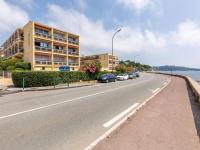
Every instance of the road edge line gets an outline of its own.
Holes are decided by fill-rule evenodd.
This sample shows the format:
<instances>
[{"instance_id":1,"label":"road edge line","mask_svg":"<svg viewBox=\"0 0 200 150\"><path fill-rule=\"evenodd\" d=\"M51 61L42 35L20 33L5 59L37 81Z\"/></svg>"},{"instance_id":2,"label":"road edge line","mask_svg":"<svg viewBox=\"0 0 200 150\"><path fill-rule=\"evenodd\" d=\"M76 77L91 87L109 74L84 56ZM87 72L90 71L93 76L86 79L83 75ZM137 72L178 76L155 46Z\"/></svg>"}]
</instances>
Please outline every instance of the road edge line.
<instances>
[{"instance_id":1,"label":"road edge line","mask_svg":"<svg viewBox=\"0 0 200 150\"><path fill-rule=\"evenodd\" d=\"M128 114L120 121L107 131L101 136L93 142L90 144L85 148L82 150L91 150L99 143L103 140L105 139L112 133L117 129L124 123L133 115L144 106L153 98L159 93L167 87L171 82L171 78L168 78L167 83L167 84L160 88L158 91L148 98L142 103L134 110Z\"/></svg>"}]
</instances>

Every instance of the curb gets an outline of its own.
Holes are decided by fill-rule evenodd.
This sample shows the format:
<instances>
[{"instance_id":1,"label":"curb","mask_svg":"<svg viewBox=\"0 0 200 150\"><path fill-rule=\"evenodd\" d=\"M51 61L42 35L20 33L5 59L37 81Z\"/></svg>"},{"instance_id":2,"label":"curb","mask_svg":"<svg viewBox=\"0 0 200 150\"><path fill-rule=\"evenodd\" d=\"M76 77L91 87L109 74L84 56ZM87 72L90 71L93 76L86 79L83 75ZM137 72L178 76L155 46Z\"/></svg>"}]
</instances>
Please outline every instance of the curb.
<instances>
[{"instance_id":1,"label":"curb","mask_svg":"<svg viewBox=\"0 0 200 150\"><path fill-rule=\"evenodd\" d=\"M131 117L144 106L154 97L168 86L171 81L171 79L170 77L167 81L167 84L165 85L150 97L148 98L134 110L127 115L120 121L111 128L96 140L90 144L90 145L83 149L86 150L91 150L98 144L103 140L105 139L122 125Z\"/></svg>"},{"instance_id":2,"label":"curb","mask_svg":"<svg viewBox=\"0 0 200 150\"><path fill-rule=\"evenodd\" d=\"M51 87L53 88L39 89L26 89L23 91L23 89L13 90L15 91L11 91L7 90L10 88L6 88L5 90L0 91L0 96L3 95L11 94L23 92L40 91L43 91L54 90L69 89L83 87L90 86L94 86L97 84L93 84L89 85L80 85L69 87L68 86L64 87L59 87L55 88Z\"/></svg>"}]
</instances>

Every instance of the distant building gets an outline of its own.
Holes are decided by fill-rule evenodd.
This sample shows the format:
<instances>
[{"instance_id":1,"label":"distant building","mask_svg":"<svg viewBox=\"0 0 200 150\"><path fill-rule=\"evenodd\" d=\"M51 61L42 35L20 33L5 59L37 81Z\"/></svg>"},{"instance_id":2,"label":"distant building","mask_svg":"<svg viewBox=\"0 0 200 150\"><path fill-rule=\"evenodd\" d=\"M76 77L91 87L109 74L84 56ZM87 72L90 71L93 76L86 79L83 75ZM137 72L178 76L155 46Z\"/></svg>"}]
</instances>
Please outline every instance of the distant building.
<instances>
[{"instance_id":1,"label":"distant building","mask_svg":"<svg viewBox=\"0 0 200 150\"><path fill-rule=\"evenodd\" d=\"M20 58L27 62L31 62L31 70L40 70L55 71L59 70L59 66L69 66L73 70L79 70L80 66L80 53L79 40L79 36L74 34L70 33L54 28L38 23L30 21L21 29L17 29L0 47L2 47L0 51L0 55L6 58Z\"/></svg>"},{"instance_id":2,"label":"distant building","mask_svg":"<svg viewBox=\"0 0 200 150\"><path fill-rule=\"evenodd\" d=\"M86 63L90 63L95 61L99 61L101 63L102 69L100 70L105 71L112 71L112 55L108 54L109 53L105 53L103 54L98 54L94 55L86 56L81 57L81 65L85 64ZM118 64L119 66L119 61L118 56L113 56L113 67L115 71L115 68Z\"/></svg>"}]
</instances>

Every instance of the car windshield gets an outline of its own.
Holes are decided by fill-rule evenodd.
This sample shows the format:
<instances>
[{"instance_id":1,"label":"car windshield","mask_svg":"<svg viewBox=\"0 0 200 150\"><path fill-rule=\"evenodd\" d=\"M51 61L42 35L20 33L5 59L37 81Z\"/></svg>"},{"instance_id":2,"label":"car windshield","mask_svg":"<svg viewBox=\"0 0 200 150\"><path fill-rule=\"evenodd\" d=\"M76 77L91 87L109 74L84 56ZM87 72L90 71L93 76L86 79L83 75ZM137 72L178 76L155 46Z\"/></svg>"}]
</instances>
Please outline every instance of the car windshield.
<instances>
[{"instance_id":1,"label":"car windshield","mask_svg":"<svg viewBox=\"0 0 200 150\"><path fill-rule=\"evenodd\" d=\"M107 77L109 75L107 74L103 74L102 77Z\"/></svg>"},{"instance_id":2,"label":"car windshield","mask_svg":"<svg viewBox=\"0 0 200 150\"><path fill-rule=\"evenodd\" d=\"M124 74L120 74L117 76L124 76Z\"/></svg>"}]
</instances>

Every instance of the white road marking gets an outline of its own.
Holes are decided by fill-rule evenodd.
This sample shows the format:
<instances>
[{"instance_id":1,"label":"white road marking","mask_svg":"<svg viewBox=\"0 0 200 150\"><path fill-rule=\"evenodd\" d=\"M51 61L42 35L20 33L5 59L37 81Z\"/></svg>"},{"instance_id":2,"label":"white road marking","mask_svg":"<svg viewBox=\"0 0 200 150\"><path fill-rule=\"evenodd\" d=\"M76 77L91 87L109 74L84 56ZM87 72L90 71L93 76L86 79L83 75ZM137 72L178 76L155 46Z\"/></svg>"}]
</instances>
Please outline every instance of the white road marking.
<instances>
[{"instance_id":1,"label":"white road marking","mask_svg":"<svg viewBox=\"0 0 200 150\"><path fill-rule=\"evenodd\" d=\"M114 124L116 122L121 118L131 111L132 110L140 104L138 103L136 103L130 107L115 117L109 121L102 125L106 128L107 128Z\"/></svg>"},{"instance_id":2,"label":"white road marking","mask_svg":"<svg viewBox=\"0 0 200 150\"><path fill-rule=\"evenodd\" d=\"M112 127L109 129L102 135L97 139L94 141L89 145L85 148L83 149L86 150L92 150L96 145L107 137L115 130L126 121L127 121L127 119L137 112L137 111L145 105L146 105L146 103L152 99L154 97L166 87L168 86L168 85L171 81L171 79L169 79L166 85L161 88L155 93L147 99L134 110L132 111L128 114L120 121Z\"/></svg>"},{"instance_id":3,"label":"white road marking","mask_svg":"<svg viewBox=\"0 0 200 150\"><path fill-rule=\"evenodd\" d=\"M152 93L156 93L160 88L158 88L154 90L153 89Z\"/></svg>"},{"instance_id":4,"label":"white road marking","mask_svg":"<svg viewBox=\"0 0 200 150\"><path fill-rule=\"evenodd\" d=\"M150 81L152 78L147 79L149 80L143 80L139 82L132 84L125 85L117 88L115 88L108 90L97 93L92 94L76 98L69 100L64 101L52 104L46 105L47 106L43 106L36 108L27 110L20 112L15 113L3 116L0 117L0 120L3 119L9 118L20 115L31 112L47 108L59 105L66 103L68 103L74 101L81 101L81 99L83 99L94 96L110 92L121 89L127 87L140 84L144 82Z\"/></svg>"},{"instance_id":5,"label":"white road marking","mask_svg":"<svg viewBox=\"0 0 200 150\"><path fill-rule=\"evenodd\" d=\"M163 85L164 86L168 83L166 82L164 82Z\"/></svg>"}]
</instances>

